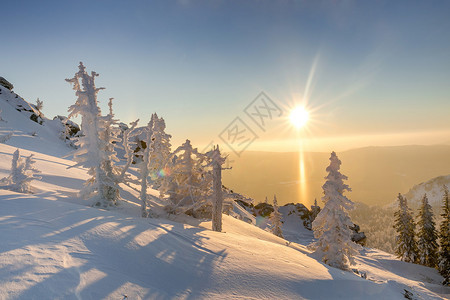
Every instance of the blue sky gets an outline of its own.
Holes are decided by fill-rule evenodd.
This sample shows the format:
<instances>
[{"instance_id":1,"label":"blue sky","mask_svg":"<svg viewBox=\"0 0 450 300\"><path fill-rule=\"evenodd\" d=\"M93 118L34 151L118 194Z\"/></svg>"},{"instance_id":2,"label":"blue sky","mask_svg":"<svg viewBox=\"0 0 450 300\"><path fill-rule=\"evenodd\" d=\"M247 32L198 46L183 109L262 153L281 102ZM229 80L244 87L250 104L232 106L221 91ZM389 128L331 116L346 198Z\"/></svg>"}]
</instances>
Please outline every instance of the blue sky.
<instances>
[{"instance_id":1,"label":"blue sky","mask_svg":"<svg viewBox=\"0 0 450 300\"><path fill-rule=\"evenodd\" d=\"M450 143L450 1L150 1L105 1L9 1L2 4L0 23L2 27L1 74L15 85L15 91L29 101L34 102L37 97L44 101L44 113L49 117L59 114L67 114L67 109L75 100L75 95L64 79L74 76L79 61L100 74L96 85L107 88L98 95L105 111L108 97L114 97L116 115L125 123L140 117L142 123L147 123L152 112L156 112L163 116L176 145L189 138L200 147L210 141L219 142L217 136L236 116L245 119L244 108L263 90L287 112L294 106L306 103L312 114L309 126L300 134L307 149L323 151L373 145ZM294 151L299 134L281 117L268 125L268 130L256 132L260 138L248 149L261 150Z\"/></svg>"}]
</instances>

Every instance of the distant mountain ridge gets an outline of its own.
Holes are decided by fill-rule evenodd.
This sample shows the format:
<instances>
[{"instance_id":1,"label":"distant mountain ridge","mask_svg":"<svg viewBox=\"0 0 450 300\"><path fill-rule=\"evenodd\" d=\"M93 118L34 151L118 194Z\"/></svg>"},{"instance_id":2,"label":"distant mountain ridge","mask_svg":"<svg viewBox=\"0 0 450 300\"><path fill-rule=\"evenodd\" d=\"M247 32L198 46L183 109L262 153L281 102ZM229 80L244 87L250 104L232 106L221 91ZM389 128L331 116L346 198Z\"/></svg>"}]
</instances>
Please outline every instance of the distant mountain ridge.
<instances>
[{"instance_id":1,"label":"distant mountain ridge","mask_svg":"<svg viewBox=\"0 0 450 300\"><path fill-rule=\"evenodd\" d=\"M445 176L439 176L422 183L414 185L404 196L408 199L408 203L412 206L420 206L422 199L425 193L431 206L442 206L443 188L444 184L445 185L450 188L450 174Z\"/></svg>"}]
</instances>

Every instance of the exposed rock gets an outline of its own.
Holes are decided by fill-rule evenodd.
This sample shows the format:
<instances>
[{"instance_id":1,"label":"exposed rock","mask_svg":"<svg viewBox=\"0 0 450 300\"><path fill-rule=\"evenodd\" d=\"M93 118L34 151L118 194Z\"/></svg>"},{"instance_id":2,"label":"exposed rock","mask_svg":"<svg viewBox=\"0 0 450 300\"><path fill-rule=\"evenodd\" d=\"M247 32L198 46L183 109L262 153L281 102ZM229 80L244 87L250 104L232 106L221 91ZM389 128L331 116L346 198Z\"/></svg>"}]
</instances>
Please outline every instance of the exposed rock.
<instances>
[{"instance_id":1,"label":"exposed rock","mask_svg":"<svg viewBox=\"0 0 450 300\"><path fill-rule=\"evenodd\" d=\"M265 217L263 218L269 217L274 210L272 205L267 203L260 203L253 207L254 212L253 213L254 216L260 216Z\"/></svg>"},{"instance_id":2,"label":"exposed rock","mask_svg":"<svg viewBox=\"0 0 450 300\"><path fill-rule=\"evenodd\" d=\"M356 224L354 224L354 226L349 228L353 231L352 238L351 236L352 241L359 244L363 246L365 246L366 240L367 238L364 232L359 232L360 230L360 226Z\"/></svg>"},{"instance_id":3,"label":"exposed rock","mask_svg":"<svg viewBox=\"0 0 450 300\"><path fill-rule=\"evenodd\" d=\"M2 77L0 77L0 85L1 85L10 90L12 90L14 87L11 83L4 78Z\"/></svg>"},{"instance_id":4,"label":"exposed rock","mask_svg":"<svg viewBox=\"0 0 450 300\"><path fill-rule=\"evenodd\" d=\"M58 119L60 120L62 124L66 127L67 138L71 138L77 135L80 130L80 126L74 122L70 120L66 117L65 116L57 115L57 116L53 118L53 120Z\"/></svg>"},{"instance_id":5,"label":"exposed rock","mask_svg":"<svg viewBox=\"0 0 450 300\"><path fill-rule=\"evenodd\" d=\"M295 204L293 203L289 203L285 205L284 206L284 207L288 207L289 209L288 215L295 214L302 220L303 224L304 227L309 230L312 230L312 217L311 213L306 207L306 206L300 203Z\"/></svg>"}]
</instances>

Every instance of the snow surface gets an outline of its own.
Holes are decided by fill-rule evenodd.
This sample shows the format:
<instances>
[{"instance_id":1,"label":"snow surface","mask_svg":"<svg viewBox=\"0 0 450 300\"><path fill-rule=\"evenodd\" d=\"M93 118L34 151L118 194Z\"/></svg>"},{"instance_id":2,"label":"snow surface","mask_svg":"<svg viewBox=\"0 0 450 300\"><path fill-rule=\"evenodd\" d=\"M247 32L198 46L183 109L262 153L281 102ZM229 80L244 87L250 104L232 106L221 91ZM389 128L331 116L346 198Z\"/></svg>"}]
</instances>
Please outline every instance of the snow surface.
<instances>
[{"instance_id":1,"label":"snow surface","mask_svg":"<svg viewBox=\"0 0 450 300\"><path fill-rule=\"evenodd\" d=\"M450 188L450 175L445 176L439 176L431 179L427 181L413 186L405 195L408 200L408 204L418 208L421 204L422 198L426 192L430 205L436 207L443 206L442 198L443 200L443 186L446 185Z\"/></svg>"},{"instance_id":2,"label":"snow surface","mask_svg":"<svg viewBox=\"0 0 450 300\"><path fill-rule=\"evenodd\" d=\"M36 166L42 173L42 180L32 182L35 194L22 194L0 189L0 299L191 299L404 299L405 288L418 299L444 299L450 297L450 289L439 285L443 278L433 269L400 261L390 254L377 250L365 248L356 259L355 269L367 275L367 280L357 274L329 267L314 258L306 246L312 238L311 232L297 227L295 220L285 219L285 235L295 242L288 242L255 226L224 215L222 233L211 231L211 222L203 222L187 217L169 220L162 213L159 218L140 219L139 191L132 186L123 189L121 206L113 210L106 210L90 207L90 202L78 198L77 193L88 176L83 168L66 168L76 163L60 157L68 152L66 145L53 134L50 127L43 127L20 116L15 109L10 110L0 96L1 117L8 122L0 122L0 135L12 131L14 135L6 144L0 144L0 178L7 176L10 168L12 153L19 147L22 155L35 154ZM32 130L37 130L38 136L27 135ZM156 190L148 192L156 196Z\"/></svg>"}]
</instances>

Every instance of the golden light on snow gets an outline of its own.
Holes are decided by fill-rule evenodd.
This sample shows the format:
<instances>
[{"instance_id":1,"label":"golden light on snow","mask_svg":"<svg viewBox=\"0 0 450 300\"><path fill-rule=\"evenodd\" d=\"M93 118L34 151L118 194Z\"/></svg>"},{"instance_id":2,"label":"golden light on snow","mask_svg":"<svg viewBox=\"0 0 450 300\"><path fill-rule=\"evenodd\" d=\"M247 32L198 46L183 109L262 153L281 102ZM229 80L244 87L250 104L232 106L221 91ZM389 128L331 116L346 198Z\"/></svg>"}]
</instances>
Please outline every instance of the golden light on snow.
<instances>
[{"instance_id":1,"label":"golden light on snow","mask_svg":"<svg viewBox=\"0 0 450 300\"><path fill-rule=\"evenodd\" d=\"M291 112L289 118L291 123L295 128L299 129L305 126L307 123L309 119L309 114L307 110L303 107L301 106L296 106Z\"/></svg>"}]
</instances>

